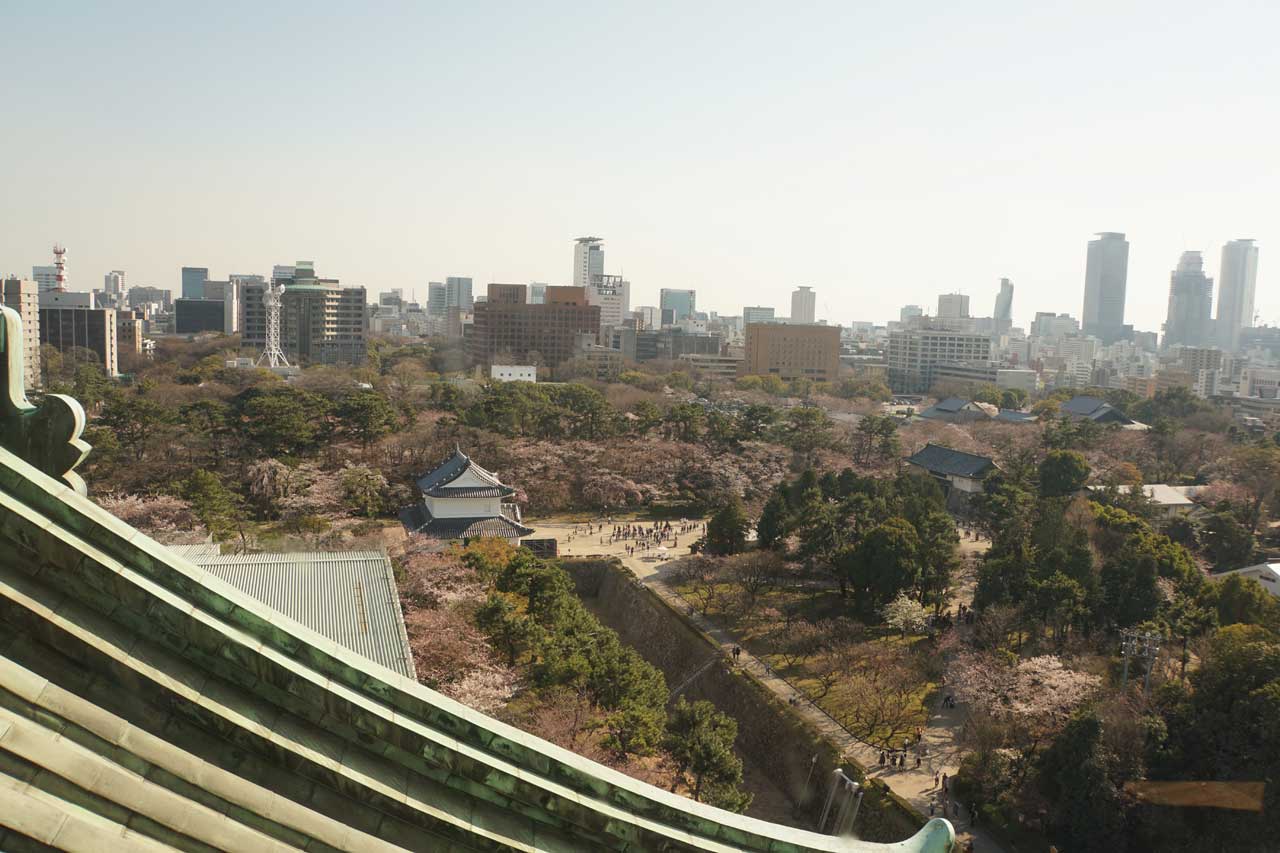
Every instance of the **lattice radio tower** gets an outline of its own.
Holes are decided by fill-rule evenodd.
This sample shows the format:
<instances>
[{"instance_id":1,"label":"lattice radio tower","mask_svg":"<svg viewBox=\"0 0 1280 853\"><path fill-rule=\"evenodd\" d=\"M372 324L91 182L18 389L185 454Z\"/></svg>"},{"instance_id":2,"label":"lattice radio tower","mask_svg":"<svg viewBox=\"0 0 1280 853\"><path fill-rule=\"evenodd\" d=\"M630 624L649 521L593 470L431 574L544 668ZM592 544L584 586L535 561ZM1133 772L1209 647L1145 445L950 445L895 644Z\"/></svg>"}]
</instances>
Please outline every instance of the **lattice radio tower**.
<instances>
[{"instance_id":1,"label":"lattice radio tower","mask_svg":"<svg viewBox=\"0 0 1280 853\"><path fill-rule=\"evenodd\" d=\"M267 285L262 298L266 309L266 332L264 349L256 362L255 367L265 366L269 368L286 368L290 365L281 347L280 338L280 317L284 285L273 283Z\"/></svg>"}]
</instances>

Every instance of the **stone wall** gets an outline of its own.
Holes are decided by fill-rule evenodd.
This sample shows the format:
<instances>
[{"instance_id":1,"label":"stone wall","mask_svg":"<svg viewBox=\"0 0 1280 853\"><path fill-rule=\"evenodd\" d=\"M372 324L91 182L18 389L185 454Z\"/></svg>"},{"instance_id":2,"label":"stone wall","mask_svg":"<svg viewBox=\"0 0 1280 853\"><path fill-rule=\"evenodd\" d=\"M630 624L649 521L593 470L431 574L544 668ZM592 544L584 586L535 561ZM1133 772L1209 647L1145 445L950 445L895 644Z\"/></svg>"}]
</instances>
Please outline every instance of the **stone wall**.
<instances>
[{"instance_id":1,"label":"stone wall","mask_svg":"<svg viewBox=\"0 0 1280 853\"><path fill-rule=\"evenodd\" d=\"M669 689L676 690L713 658L721 658L693 678L679 693L691 701L706 699L739 721L738 749L750 764L768 771L771 782L788 796L803 824L811 828L821 810L832 771L843 766L850 775L861 776L862 770L851 761L840 762L838 748L818 734L783 701L749 675L731 669L712 641L664 600L638 582L615 558L564 559L562 563L575 582L578 593L602 622L664 673ZM868 783L856 828L862 839L893 842L908 837L924 824L923 818L874 779Z\"/></svg>"}]
</instances>

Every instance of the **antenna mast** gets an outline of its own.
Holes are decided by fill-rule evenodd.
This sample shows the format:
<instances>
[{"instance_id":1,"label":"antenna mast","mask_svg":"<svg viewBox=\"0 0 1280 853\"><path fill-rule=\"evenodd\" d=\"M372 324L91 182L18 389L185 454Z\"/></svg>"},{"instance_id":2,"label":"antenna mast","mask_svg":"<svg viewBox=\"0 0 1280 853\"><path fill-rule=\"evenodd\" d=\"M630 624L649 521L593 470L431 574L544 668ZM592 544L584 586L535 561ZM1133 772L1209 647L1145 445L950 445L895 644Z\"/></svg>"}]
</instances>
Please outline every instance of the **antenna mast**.
<instances>
[{"instance_id":1,"label":"antenna mast","mask_svg":"<svg viewBox=\"0 0 1280 853\"><path fill-rule=\"evenodd\" d=\"M61 244L55 244L53 250L56 271L55 278L56 284L54 289L58 292L64 292L66 287L66 250Z\"/></svg>"},{"instance_id":2,"label":"antenna mast","mask_svg":"<svg viewBox=\"0 0 1280 853\"><path fill-rule=\"evenodd\" d=\"M281 368L291 367L282 350L280 342L280 315L284 285L272 282L266 285L263 296L263 300L266 311L266 330L264 350L255 363L255 367Z\"/></svg>"}]
</instances>

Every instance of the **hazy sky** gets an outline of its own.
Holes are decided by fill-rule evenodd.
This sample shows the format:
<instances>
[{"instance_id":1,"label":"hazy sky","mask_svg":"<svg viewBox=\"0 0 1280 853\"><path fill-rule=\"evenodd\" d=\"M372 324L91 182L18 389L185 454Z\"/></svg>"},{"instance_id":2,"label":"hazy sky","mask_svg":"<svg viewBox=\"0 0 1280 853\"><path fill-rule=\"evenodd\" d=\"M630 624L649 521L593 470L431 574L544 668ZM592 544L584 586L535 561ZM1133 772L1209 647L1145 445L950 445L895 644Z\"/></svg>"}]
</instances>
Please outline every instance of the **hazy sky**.
<instances>
[{"instance_id":1,"label":"hazy sky","mask_svg":"<svg viewBox=\"0 0 1280 853\"><path fill-rule=\"evenodd\" d=\"M816 287L818 314L834 322L895 318L902 303L934 305L939 292L968 292L975 314L989 314L1001 275L1015 281L1014 320L1025 325L1036 309L1081 313L1086 241L1098 230L1125 231L1131 242L1127 320L1153 330L1164 320L1170 272L1184 249L1201 249L1215 277L1222 242L1240 236L1260 241L1258 308L1265 322L1280 322L1280 3L1089 2L573 3L69 3L9 1L1 4L0 271L29 275L57 240L67 245L72 287L100 287L106 270L125 268L129 283L178 288L181 264L209 266L215 278L310 258L320 273L377 291L399 286L426 296L426 282L457 274L487 281L568 283L574 236L606 238L606 271L630 278L633 305L656 304L659 287L696 287L700 307L736 315L744 304L773 304L785 315L795 284Z\"/></svg>"}]
</instances>

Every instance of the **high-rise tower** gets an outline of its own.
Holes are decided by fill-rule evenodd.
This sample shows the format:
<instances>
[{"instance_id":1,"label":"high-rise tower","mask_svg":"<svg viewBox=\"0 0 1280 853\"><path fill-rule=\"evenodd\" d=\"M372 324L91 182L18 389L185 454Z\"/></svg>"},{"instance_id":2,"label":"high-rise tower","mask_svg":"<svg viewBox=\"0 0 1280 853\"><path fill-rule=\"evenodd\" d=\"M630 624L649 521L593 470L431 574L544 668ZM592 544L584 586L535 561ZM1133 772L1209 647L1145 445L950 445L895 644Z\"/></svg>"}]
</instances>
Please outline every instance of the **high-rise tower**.
<instances>
[{"instance_id":1,"label":"high-rise tower","mask_svg":"<svg viewBox=\"0 0 1280 853\"><path fill-rule=\"evenodd\" d=\"M1253 326L1258 255L1258 248L1252 239L1237 239L1229 242L1223 246L1219 274L1219 293L1216 323L1216 342L1224 350L1233 352L1239 349L1241 328Z\"/></svg>"},{"instance_id":2,"label":"high-rise tower","mask_svg":"<svg viewBox=\"0 0 1280 853\"><path fill-rule=\"evenodd\" d=\"M1011 313L1014 287L1009 278L1001 278L1000 283L1000 290L996 298L992 318L998 323L1002 322L1011 323Z\"/></svg>"},{"instance_id":3,"label":"high-rise tower","mask_svg":"<svg viewBox=\"0 0 1280 853\"><path fill-rule=\"evenodd\" d=\"M576 239L574 249L574 263L572 284L576 287L590 287L594 275L604 275L604 255L601 237L581 237Z\"/></svg>"},{"instance_id":4,"label":"high-rise tower","mask_svg":"<svg viewBox=\"0 0 1280 853\"><path fill-rule=\"evenodd\" d=\"M1167 314L1163 344L1165 348L1182 345L1198 347L1208 346L1212 335L1211 314L1213 280L1204 274L1202 254L1197 251L1188 251L1183 253L1176 269L1171 275Z\"/></svg>"},{"instance_id":5,"label":"high-rise tower","mask_svg":"<svg viewBox=\"0 0 1280 853\"><path fill-rule=\"evenodd\" d=\"M1085 288L1082 321L1083 333L1099 337L1106 345L1123 337L1129 244L1122 232L1101 232L1088 245Z\"/></svg>"},{"instance_id":6,"label":"high-rise tower","mask_svg":"<svg viewBox=\"0 0 1280 853\"><path fill-rule=\"evenodd\" d=\"M816 295L809 286L800 286L791 294L791 313L790 322L800 324L811 324L815 322L816 314Z\"/></svg>"}]
</instances>

